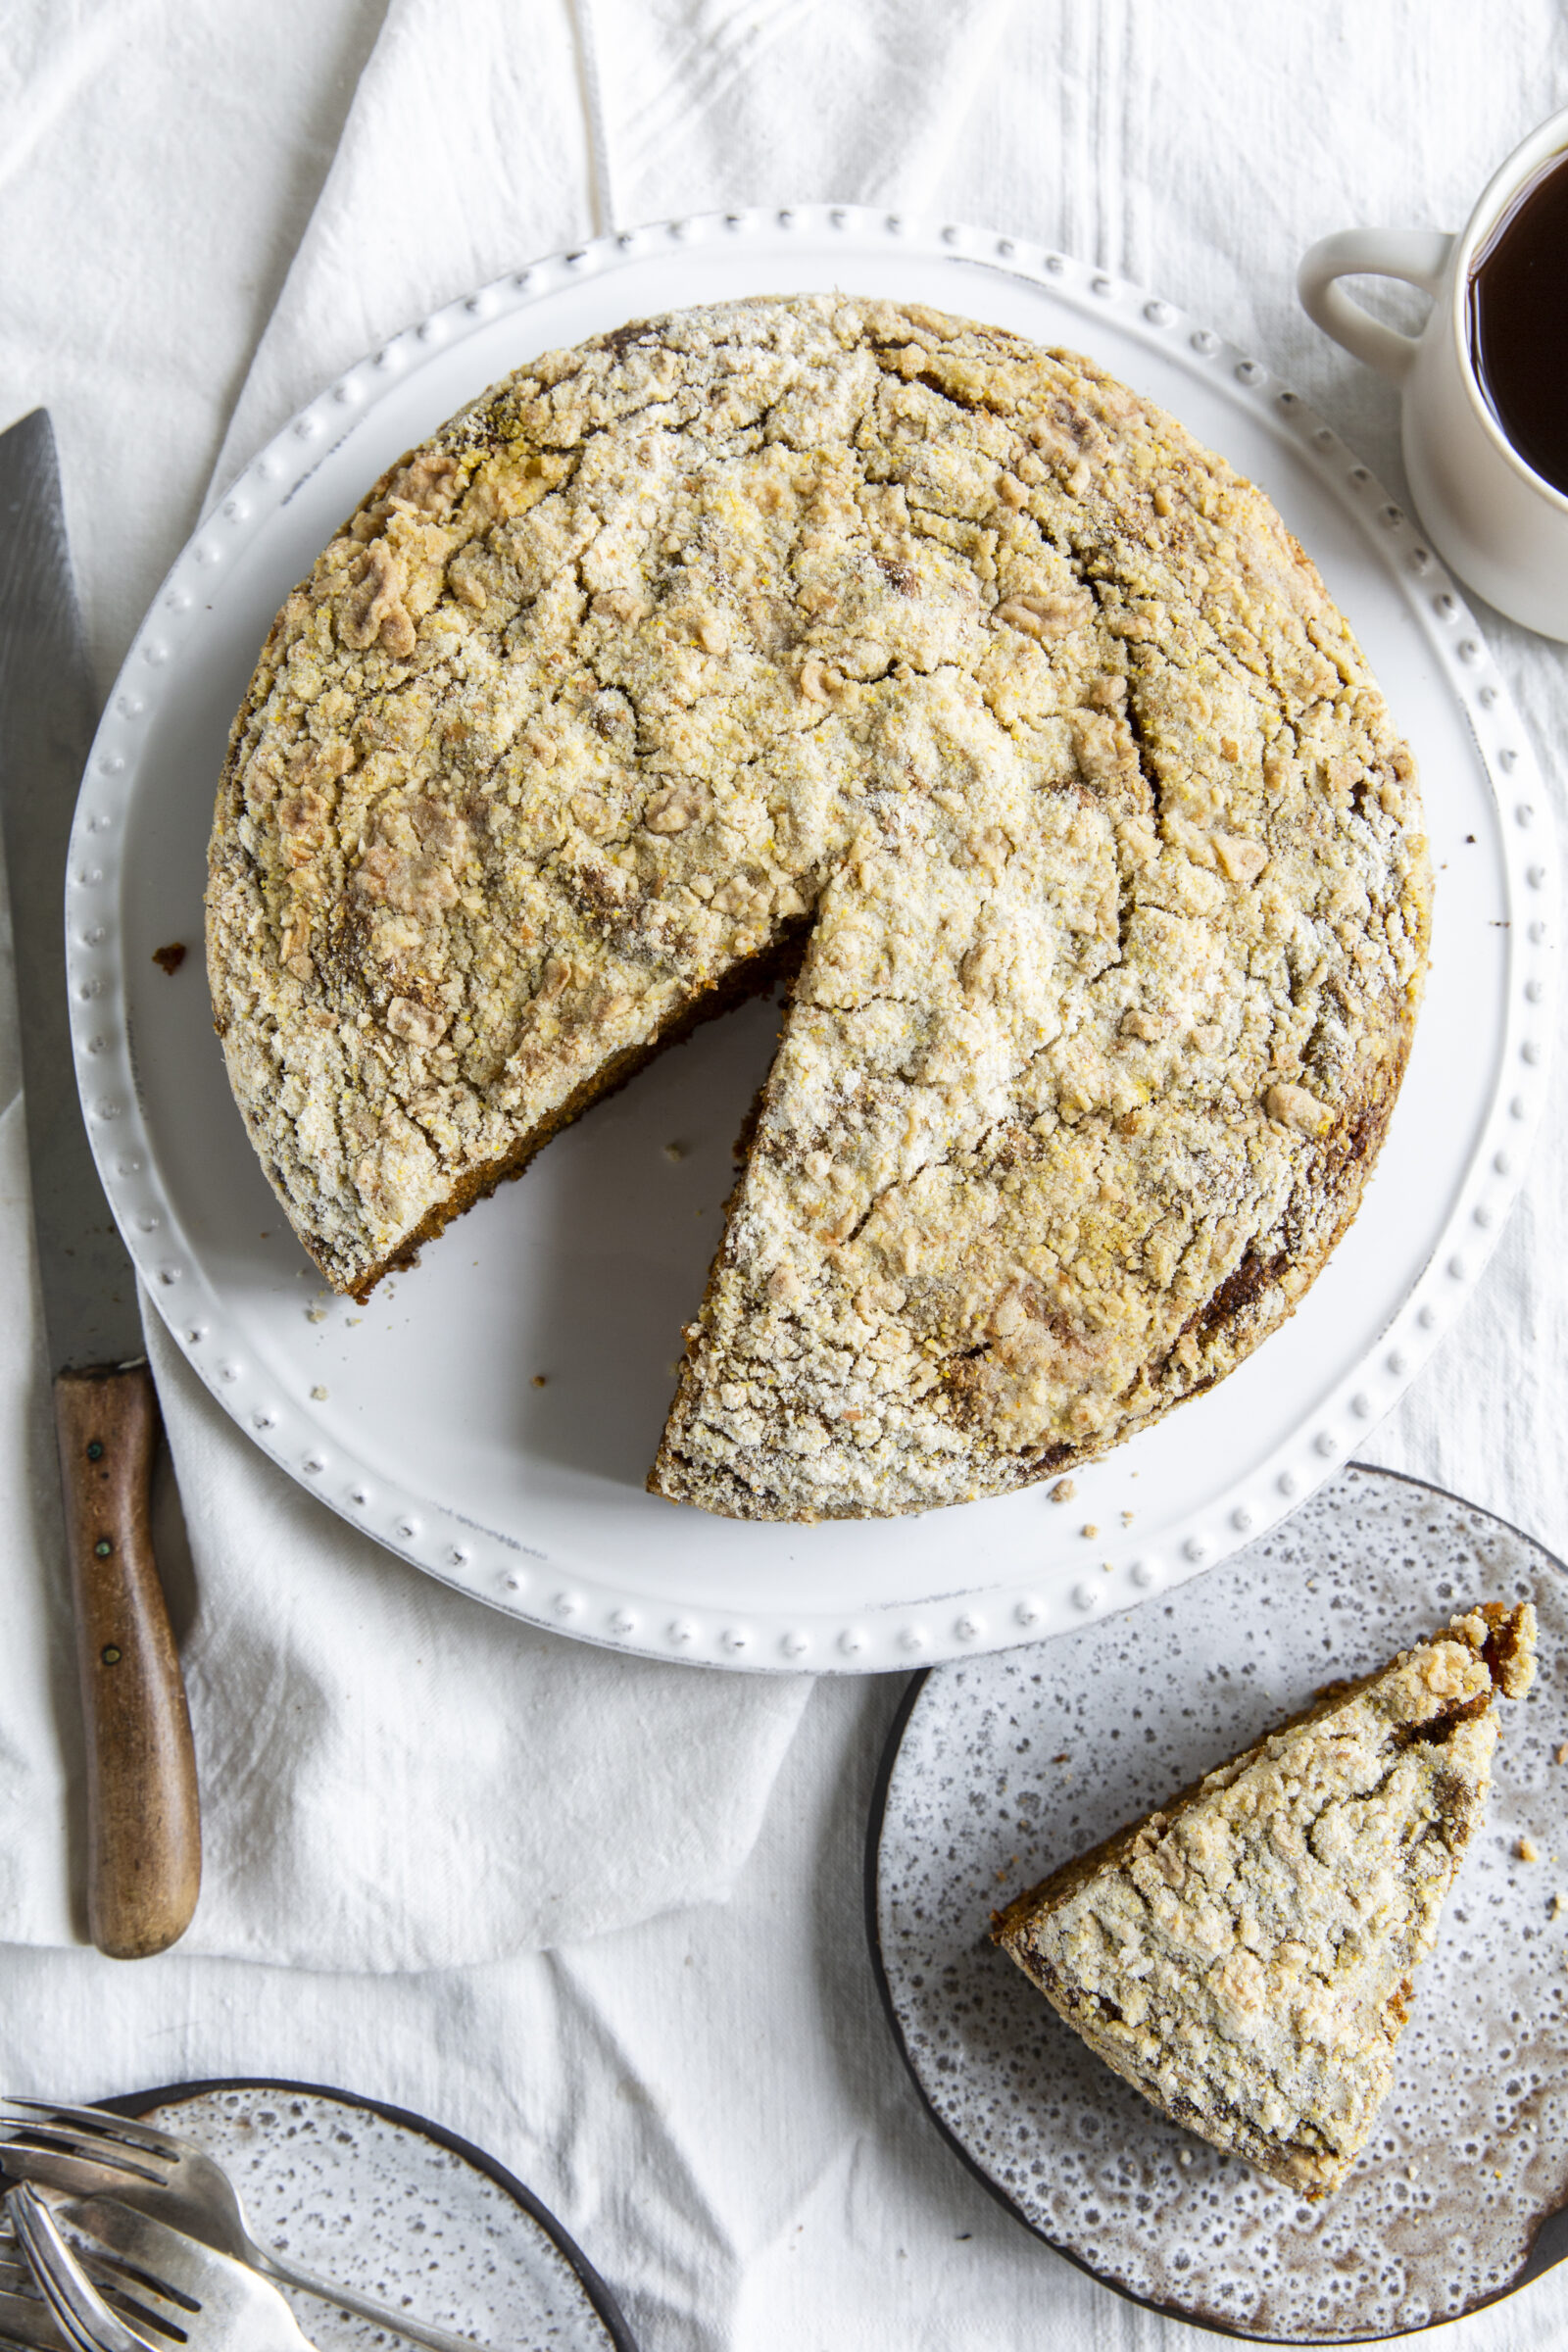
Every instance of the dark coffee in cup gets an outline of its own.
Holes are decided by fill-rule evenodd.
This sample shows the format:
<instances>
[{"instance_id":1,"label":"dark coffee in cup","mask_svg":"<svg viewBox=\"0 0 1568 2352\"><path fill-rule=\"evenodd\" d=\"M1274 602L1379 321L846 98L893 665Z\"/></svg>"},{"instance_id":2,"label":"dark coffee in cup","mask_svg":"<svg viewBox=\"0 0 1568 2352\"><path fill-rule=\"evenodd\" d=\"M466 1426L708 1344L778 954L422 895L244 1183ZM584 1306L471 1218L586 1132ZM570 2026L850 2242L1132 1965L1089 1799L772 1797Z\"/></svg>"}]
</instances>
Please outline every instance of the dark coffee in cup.
<instances>
[{"instance_id":1,"label":"dark coffee in cup","mask_svg":"<svg viewBox=\"0 0 1568 2352\"><path fill-rule=\"evenodd\" d=\"M1559 153L1527 182L1499 220L1473 264L1467 292L1471 357L1477 380L1506 439L1524 463L1557 489L1568 495L1568 154Z\"/></svg>"}]
</instances>

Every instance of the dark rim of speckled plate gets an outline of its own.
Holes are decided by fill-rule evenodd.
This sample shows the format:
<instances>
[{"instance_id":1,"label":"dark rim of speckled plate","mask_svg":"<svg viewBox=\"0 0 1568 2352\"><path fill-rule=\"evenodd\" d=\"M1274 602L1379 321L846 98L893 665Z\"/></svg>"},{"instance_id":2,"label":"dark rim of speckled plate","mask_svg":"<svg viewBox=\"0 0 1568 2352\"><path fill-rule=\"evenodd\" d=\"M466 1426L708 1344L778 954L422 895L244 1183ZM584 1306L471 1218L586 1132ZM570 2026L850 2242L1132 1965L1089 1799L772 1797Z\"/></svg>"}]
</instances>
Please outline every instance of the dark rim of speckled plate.
<instances>
[{"instance_id":1,"label":"dark rim of speckled plate","mask_svg":"<svg viewBox=\"0 0 1568 2352\"><path fill-rule=\"evenodd\" d=\"M872 1794L863 1866L865 1924L874 1976L894 2040L921 2103L940 2135L995 2201L1037 2238L1085 2275L1136 2306L1214 2334L1254 2343L1320 2343L1318 2338L1265 2336L1231 2327L1205 2313L1174 2302L1152 2300L1139 2295L1036 2226L981 2165L933 2106L909 2054L892 1993L880 1944L878 1895L880 1846L891 1779L910 1716L933 1667L911 1674L889 1731ZM1568 2254L1568 2205L1542 2216L1524 2263L1506 2286L1471 2305L1466 2311L1381 2335L1332 2339L1339 2344L1396 2341L1403 2336L1452 2325L1506 2299L1558 2265ZM1528 1532L1430 1482L1372 1464L1352 1461L1346 1468L1421 1489L1494 1522L1544 1553L1567 1577L1568 1566Z\"/></svg>"},{"instance_id":2,"label":"dark rim of speckled plate","mask_svg":"<svg viewBox=\"0 0 1568 2352\"><path fill-rule=\"evenodd\" d=\"M327 2085L267 2079L238 2078L202 2080L116 2096L94 2102L102 2109L137 2122L154 2109L182 2103L207 2094L255 2093L323 2099L375 2116L435 2142L487 2177L537 2225L568 2264L617 2352L640 2352L611 2288L562 2224L530 2189L491 2156L456 2133L413 2112Z\"/></svg>"}]
</instances>

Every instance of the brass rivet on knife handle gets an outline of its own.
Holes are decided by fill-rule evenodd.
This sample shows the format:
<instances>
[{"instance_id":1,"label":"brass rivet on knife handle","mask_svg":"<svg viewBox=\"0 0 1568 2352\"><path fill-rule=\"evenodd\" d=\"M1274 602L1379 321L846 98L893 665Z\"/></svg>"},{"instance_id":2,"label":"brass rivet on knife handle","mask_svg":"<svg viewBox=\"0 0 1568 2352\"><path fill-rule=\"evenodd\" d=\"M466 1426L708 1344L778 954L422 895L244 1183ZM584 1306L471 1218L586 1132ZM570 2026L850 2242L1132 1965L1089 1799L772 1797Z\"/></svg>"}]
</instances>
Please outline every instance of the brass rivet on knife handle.
<instances>
[{"instance_id":1,"label":"brass rivet on knife handle","mask_svg":"<svg viewBox=\"0 0 1568 2352\"><path fill-rule=\"evenodd\" d=\"M110 1957L140 1958L166 1949L183 1934L194 1909L200 1884L200 1829L194 1755L184 1690L152 1546L149 1498L160 1416L150 1371L145 1365L60 1373L54 1391L86 1738L88 1835L88 1921L93 1942Z\"/></svg>"}]
</instances>

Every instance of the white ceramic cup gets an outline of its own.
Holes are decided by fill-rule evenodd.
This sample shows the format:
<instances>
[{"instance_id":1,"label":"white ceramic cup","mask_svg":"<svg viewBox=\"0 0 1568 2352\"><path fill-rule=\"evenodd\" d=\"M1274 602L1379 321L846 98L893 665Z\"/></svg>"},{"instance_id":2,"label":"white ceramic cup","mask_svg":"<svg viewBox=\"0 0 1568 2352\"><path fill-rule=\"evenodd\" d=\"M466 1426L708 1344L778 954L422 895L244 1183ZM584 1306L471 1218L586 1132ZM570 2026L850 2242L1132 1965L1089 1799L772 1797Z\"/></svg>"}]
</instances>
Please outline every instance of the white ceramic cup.
<instances>
[{"instance_id":1,"label":"white ceramic cup","mask_svg":"<svg viewBox=\"0 0 1568 2352\"><path fill-rule=\"evenodd\" d=\"M1300 302L1314 321L1351 353L1400 388L1403 458L1412 498L1423 527L1451 568L1506 615L1553 639L1568 640L1568 497L1535 471L1509 444L1476 378L1471 356L1468 306L1472 270L1493 230L1525 184L1555 158L1568 153L1568 109L1546 121L1510 156L1487 186L1463 231L1456 235L1425 230L1353 229L1314 243L1301 262L1298 280ZM1354 274L1384 275L1413 284L1434 297L1422 333L1409 336L1374 318L1336 281Z\"/></svg>"}]
</instances>

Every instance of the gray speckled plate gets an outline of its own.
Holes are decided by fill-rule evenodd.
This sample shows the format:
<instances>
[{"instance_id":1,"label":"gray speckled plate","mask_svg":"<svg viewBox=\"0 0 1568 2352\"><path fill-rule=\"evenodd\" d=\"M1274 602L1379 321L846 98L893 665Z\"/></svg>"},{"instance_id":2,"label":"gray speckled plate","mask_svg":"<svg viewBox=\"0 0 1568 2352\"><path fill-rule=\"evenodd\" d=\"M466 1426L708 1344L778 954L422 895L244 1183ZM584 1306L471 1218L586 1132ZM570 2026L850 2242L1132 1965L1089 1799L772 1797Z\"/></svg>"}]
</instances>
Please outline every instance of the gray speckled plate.
<instances>
[{"instance_id":1,"label":"gray speckled plate","mask_svg":"<svg viewBox=\"0 0 1568 2352\"><path fill-rule=\"evenodd\" d=\"M934 1669L916 1682L893 1731L872 1815L867 1857L868 1923L889 2012L913 2077L937 2122L977 2175L1040 2235L1112 2287L1169 2314L1238 2334L1293 2342L1342 2342L1398 2334L1464 2314L1512 2291L1568 2253L1568 1772L1553 1756L1568 1737L1568 1572L1536 1543L1446 1493L1379 1471L1350 1467L1266 1539L1191 1586L1050 1643ZM1395 2086L1361 2161L1338 2195L1313 2208L1168 2122L1088 2051L986 1934L990 1910L1258 1737L1333 1677L1369 1669L1471 1600L1534 1598L1541 1618L1541 1671L1528 1701L1505 1707L1488 1822L1465 1859L1401 2043Z\"/></svg>"},{"instance_id":2,"label":"gray speckled plate","mask_svg":"<svg viewBox=\"0 0 1568 2352\"><path fill-rule=\"evenodd\" d=\"M389 2107L311 2085L248 2081L187 2084L105 2101L107 2107L184 2135L215 2157L237 2184L254 2235L314 2271L502 2352L637 2352L612 2293L571 2238L534 2196L492 2159L435 2125ZM289 2291L289 2301L317 2352L364 2352L405 2340L334 2310L321 2300Z\"/></svg>"}]
</instances>

